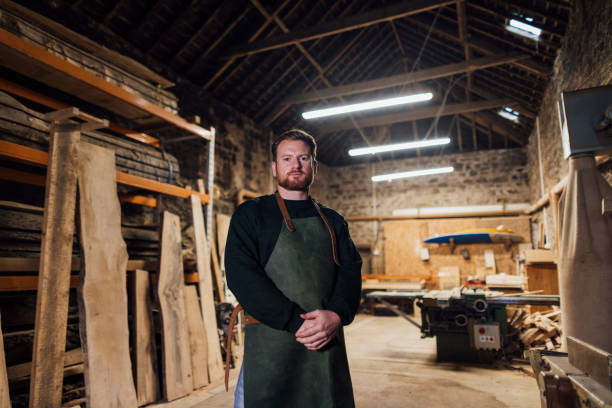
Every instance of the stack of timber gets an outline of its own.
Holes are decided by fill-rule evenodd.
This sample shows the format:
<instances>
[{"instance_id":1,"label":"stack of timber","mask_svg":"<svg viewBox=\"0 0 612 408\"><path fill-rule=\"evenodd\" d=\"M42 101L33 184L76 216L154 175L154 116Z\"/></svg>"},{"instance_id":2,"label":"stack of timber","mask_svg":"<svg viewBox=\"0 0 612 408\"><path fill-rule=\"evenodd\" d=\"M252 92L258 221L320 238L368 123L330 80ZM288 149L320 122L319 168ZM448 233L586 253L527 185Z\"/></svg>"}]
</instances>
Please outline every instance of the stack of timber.
<instances>
[{"instance_id":1,"label":"stack of timber","mask_svg":"<svg viewBox=\"0 0 612 408\"><path fill-rule=\"evenodd\" d=\"M561 323L561 311L557 309L547 313L536 312L531 314L526 312L522 307L515 311L509 320L509 324L515 330L524 349L538 348L550 350L555 350L561 348L561 334L562 330Z\"/></svg>"},{"instance_id":2,"label":"stack of timber","mask_svg":"<svg viewBox=\"0 0 612 408\"><path fill-rule=\"evenodd\" d=\"M0 201L0 257L13 257L36 258L40 256L40 252L42 236L43 208L14 202ZM157 260L159 253L159 234L156 227L146 226L127 225L122 227L121 232L126 243L130 260L140 259L145 260ZM73 256L78 256L79 252L77 240L75 238L73 246Z\"/></svg>"},{"instance_id":3,"label":"stack of timber","mask_svg":"<svg viewBox=\"0 0 612 408\"><path fill-rule=\"evenodd\" d=\"M32 12L10 1L2 3L2 9L0 13L0 28L4 29L26 41L30 42L43 48L96 76L146 99L151 102L173 113L177 112L178 98L170 92L161 88L171 86L171 82L147 69L134 61L115 53L84 37L42 16Z\"/></svg>"},{"instance_id":4,"label":"stack of timber","mask_svg":"<svg viewBox=\"0 0 612 408\"><path fill-rule=\"evenodd\" d=\"M173 183L180 175L178 162L176 158L153 147L104 132L98 131L81 132L81 140L93 144L110 149L115 153L117 170L126 173L166 183ZM50 123L44 119L43 114L28 108L7 93L0 92L0 140L11 142L43 151L48 151Z\"/></svg>"}]
</instances>

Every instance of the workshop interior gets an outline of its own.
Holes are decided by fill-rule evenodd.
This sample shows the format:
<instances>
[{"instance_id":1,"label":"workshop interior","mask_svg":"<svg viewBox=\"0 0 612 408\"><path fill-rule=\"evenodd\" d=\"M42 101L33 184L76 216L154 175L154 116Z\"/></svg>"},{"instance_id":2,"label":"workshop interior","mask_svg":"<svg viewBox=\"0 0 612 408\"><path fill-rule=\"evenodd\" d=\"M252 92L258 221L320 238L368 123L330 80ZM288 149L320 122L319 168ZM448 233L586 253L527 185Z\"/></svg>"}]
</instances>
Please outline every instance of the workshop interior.
<instances>
[{"instance_id":1,"label":"workshop interior","mask_svg":"<svg viewBox=\"0 0 612 408\"><path fill-rule=\"evenodd\" d=\"M225 258L232 215L243 204L277 189L271 166L270 144L276 136L290 129L303 129L315 138L317 168L309 195L342 215L361 258L361 300L355 320L343 328L356 407L612 407L612 1L603 0L0 0L0 407L231 407L244 357L246 317L227 283Z\"/></svg>"}]
</instances>

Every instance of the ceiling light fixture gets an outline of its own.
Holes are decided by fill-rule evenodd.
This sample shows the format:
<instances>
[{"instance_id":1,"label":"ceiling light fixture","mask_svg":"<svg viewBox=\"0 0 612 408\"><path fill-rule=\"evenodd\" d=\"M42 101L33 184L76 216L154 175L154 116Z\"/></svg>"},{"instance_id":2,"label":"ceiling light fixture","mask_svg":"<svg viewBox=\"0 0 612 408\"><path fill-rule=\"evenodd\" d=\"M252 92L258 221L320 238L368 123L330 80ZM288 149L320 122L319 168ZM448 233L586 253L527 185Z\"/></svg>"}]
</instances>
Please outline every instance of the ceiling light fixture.
<instances>
[{"instance_id":1,"label":"ceiling light fixture","mask_svg":"<svg viewBox=\"0 0 612 408\"><path fill-rule=\"evenodd\" d=\"M312 119L347 113L381 108L418 102L431 100L433 97L433 93L428 92L397 97L377 100L353 104L333 107L310 111L303 112L301 116L305 119Z\"/></svg>"},{"instance_id":2,"label":"ceiling light fixture","mask_svg":"<svg viewBox=\"0 0 612 408\"><path fill-rule=\"evenodd\" d=\"M508 107L504 107L498 111L498 114L506 119L510 120L514 122L518 122L519 114L519 112Z\"/></svg>"},{"instance_id":3,"label":"ceiling light fixture","mask_svg":"<svg viewBox=\"0 0 612 408\"><path fill-rule=\"evenodd\" d=\"M443 167L439 168L435 168L395 173L374 176L371 178L373 182L387 181L391 181L396 179L407 178L438 174L449 173L454 171L454 167Z\"/></svg>"},{"instance_id":4,"label":"ceiling light fixture","mask_svg":"<svg viewBox=\"0 0 612 408\"><path fill-rule=\"evenodd\" d=\"M394 151L421 148L435 146L450 144L450 138L441 138L435 139L418 141L376 146L367 147L350 149L348 152L350 156L355 156L380 153Z\"/></svg>"},{"instance_id":5,"label":"ceiling light fixture","mask_svg":"<svg viewBox=\"0 0 612 408\"><path fill-rule=\"evenodd\" d=\"M507 30L527 38L537 41L542 31L541 29L534 26L515 19L510 19L506 27ZM533 21L533 19L530 20Z\"/></svg>"}]
</instances>

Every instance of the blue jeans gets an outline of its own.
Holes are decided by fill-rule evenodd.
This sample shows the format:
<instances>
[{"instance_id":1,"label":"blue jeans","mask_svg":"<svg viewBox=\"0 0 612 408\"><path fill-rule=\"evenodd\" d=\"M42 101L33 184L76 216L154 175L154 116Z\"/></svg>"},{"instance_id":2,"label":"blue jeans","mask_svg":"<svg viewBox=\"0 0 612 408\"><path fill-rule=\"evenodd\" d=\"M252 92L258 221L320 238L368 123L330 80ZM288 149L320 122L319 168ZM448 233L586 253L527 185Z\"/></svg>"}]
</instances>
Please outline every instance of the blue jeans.
<instances>
[{"instance_id":1,"label":"blue jeans","mask_svg":"<svg viewBox=\"0 0 612 408\"><path fill-rule=\"evenodd\" d=\"M242 363L239 376L234 395L235 397L234 404L234 408L244 408L244 390L243 369L243 365Z\"/></svg>"}]
</instances>

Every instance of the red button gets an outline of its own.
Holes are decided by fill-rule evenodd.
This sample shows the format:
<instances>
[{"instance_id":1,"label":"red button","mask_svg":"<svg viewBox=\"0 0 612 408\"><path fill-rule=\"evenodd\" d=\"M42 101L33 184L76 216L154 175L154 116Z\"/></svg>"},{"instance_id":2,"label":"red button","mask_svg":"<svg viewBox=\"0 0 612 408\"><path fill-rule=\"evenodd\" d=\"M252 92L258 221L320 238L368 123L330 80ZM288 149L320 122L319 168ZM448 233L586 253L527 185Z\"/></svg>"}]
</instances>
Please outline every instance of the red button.
<instances>
[{"instance_id":1,"label":"red button","mask_svg":"<svg viewBox=\"0 0 612 408\"><path fill-rule=\"evenodd\" d=\"M484 334L485 333L485 329L481 327L480 329L479 327L479 332L480 334Z\"/></svg>"}]
</instances>

